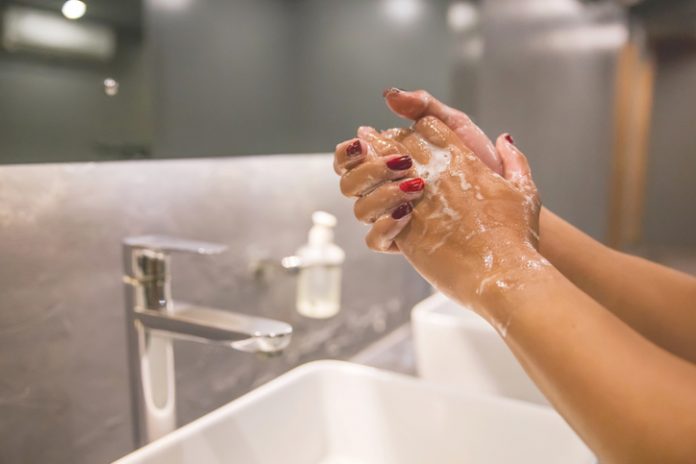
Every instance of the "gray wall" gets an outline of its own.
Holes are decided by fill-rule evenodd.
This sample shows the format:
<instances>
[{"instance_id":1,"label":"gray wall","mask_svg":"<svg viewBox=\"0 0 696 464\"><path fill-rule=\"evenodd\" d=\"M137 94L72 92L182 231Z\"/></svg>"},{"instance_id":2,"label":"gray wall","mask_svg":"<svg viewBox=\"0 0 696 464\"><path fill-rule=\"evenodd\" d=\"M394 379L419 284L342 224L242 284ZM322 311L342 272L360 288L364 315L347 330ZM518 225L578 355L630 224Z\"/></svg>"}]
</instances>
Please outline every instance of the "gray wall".
<instances>
[{"instance_id":1,"label":"gray wall","mask_svg":"<svg viewBox=\"0 0 696 464\"><path fill-rule=\"evenodd\" d=\"M120 245L122 238L131 234L162 233L228 244L229 252L216 257L174 257L174 296L190 301L288 321L296 328L293 342L282 358L264 359L218 347L176 342L175 351L181 424L232 399L296 365L319 358L347 358L407 319L410 307L428 294L428 287L401 257L371 253L363 244L364 227L353 220L351 202L340 197L329 156L242 157L234 159L19 166L0 166L0 463L107 463L131 450ZM268 282L256 282L248 272L248 259L261 255L284 257L306 241L311 212L321 208L338 215L337 241L346 251L342 312L331 320L308 320L294 311L295 279L281 276Z\"/></svg>"},{"instance_id":2,"label":"gray wall","mask_svg":"<svg viewBox=\"0 0 696 464\"><path fill-rule=\"evenodd\" d=\"M658 55L658 59L649 161L649 170L646 201L645 222L645 243L650 246L692 247L696 246L696 169L696 93L693 86L696 81L696 50L692 47L680 49L675 50L663 49Z\"/></svg>"},{"instance_id":3,"label":"gray wall","mask_svg":"<svg viewBox=\"0 0 696 464\"><path fill-rule=\"evenodd\" d=\"M550 208L597 238L606 238L611 166L615 69L619 40L618 33L626 21L623 13L609 3L584 4L578 0L548 0L542 7L538 0L484 0L482 21L485 50L480 63L477 96L480 125L492 136L508 130L528 156L545 204ZM693 48L672 42L659 48L649 154L643 250L659 247L693 247L696 243L696 217L693 213L696 187L692 174L696 172L696 94L692 91L696 78L696 53Z\"/></svg>"},{"instance_id":4,"label":"gray wall","mask_svg":"<svg viewBox=\"0 0 696 464\"><path fill-rule=\"evenodd\" d=\"M155 128L155 156L162 157L212 156L234 154L328 151L339 141L351 137L358 125L369 124L379 127L390 127L399 122L384 106L380 97L383 88L394 85L406 88L423 87L446 99L449 95L452 40L446 26L446 0L424 0L422 14L414 22L402 23L389 16L383 0L295 0L199 0L183 11L168 10L166 2L146 1L146 24L151 50L154 92Z\"/></svg>"},{"instance_id":5,"label":"gray wall","mask_svg":"<svg viewBox=\"0 0 696 464\"><path fill-rule=\"evenodd\" d=\"M149 148L152 136L150 98L145 76L146 65L142 45L136 41L119 41L118 54L113 62L107 64L58 59L24 54L14 55L0 51L0 150L0 163L45 162L121 159L126 145ZM117 97L108 97L104 91L103 82L106 77L116 78L120 83L120 91Z\"/></svg>"},{"instance_id":6,"label":"gray wall","mask_svg":"<svg viewBox=\"0 0 696 464\"><path fill-rule=\"evenodd\" d=\"M605 238L611 159L614 70L620 40L613 37L620 34L623 27L623 16L611 5L587 6L578 0L484 0L483 5L483 30L485 49L481 62L479 89L480 124L492 138L505 131L510 132L530 160L536 182L546 205L597 238Z\"/></svg>"},{"instance_id":7,"label":"gray wall","mask_svg":"<svg viewBox=\"0 0 696 464\"><path fill-rule=\"evenodd\" d=\"M333 148L337 141L350 137L358 125L367 124L388 128L400 122L383 106L380 95L384 87L427 88L442 98L449 99L452 38L445 23L448 0L422 0L420 14L411 21L402 21L389 14L388 0L202 0L178 2L143 0L146 50L139 43L119 42L117 61L103 65L76 61L49 59L26 54L0 54L0 163L100 160L134 157L140 147L149 148L155 158L223 156L256 154L324 152ZM105 77L114 77L122 83L119 96L108 98L100 85ZM117 13L100 4L102 17L109 18Z\"/></svg>"}]
</instances>

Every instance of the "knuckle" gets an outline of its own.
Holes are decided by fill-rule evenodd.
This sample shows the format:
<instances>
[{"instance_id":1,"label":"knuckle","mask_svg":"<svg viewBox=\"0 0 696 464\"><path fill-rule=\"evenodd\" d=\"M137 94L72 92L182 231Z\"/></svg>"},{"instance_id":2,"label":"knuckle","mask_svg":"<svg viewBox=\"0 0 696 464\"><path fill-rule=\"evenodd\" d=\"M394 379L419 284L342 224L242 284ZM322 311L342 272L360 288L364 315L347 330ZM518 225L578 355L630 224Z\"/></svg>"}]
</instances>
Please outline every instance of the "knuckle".
<instances>
[{"instance_id":1,"label":"knuckle","mask_svg":"<svg viewBox=\"0 0 696 464\"><path fill-rule=\"evenodd\" d=\"M360 222L365 223L370 223L374 222L365 204L365 200L361 198L354 203L353 209L354 215Z\"/></svg>"},{"instance_id":2,"label":"knuckle","mask_svg":"<svg viewBox=\"0 0 696 464\"><path fill-rule=\"evenodd\" d=\"M435 125L440 123L439 119L432 115L427 115L423 117L418 121L421 125L430 126Z\"/></svg>"},{"instance_id":3,"label":"knuckle","mask_svg":"<svg viewBox=\"0 0 696 464\"><path fill-rule=\"evenodd\" d=\"M344 148L346 141L344 141L339 143L335 146L335 150L334 152L336 157L338 157L342 155L345 149Z\"/></svg>"},{"instance_id":4,"label":"knuckle","mask_svg":"<svg viewBox=\"0 0 696 464\"><path fill-rule=\"evenodd\" d=\"M423 89L419 89L419 90L415 91L420 94L420 96L424 98L424 99L431 100L433 99L433 96L427 90Z\"/></svg>"},{"instance_id":5,"label":"knuckle","mask_svg":"<svg viewBox=\"0 0 696 464\"><path fill-rule=\"evenodd\" d=\"M380 251L380 250L377 246L375 238L372 230L365 236L364 240L367 247L372 250L376 251Z\"/></svg>"},{"instance_id":6,"label":"knuckle","mask_svg":"<svg viewBox=\"0 0 696 464\"><path fill-rule=\"evenodd\" d=\"M341 177L340 184L340 191L344 196L351 197L355 195L355 188L353 184L350 179L345 175Z\"/></svg>"}]
</instances>

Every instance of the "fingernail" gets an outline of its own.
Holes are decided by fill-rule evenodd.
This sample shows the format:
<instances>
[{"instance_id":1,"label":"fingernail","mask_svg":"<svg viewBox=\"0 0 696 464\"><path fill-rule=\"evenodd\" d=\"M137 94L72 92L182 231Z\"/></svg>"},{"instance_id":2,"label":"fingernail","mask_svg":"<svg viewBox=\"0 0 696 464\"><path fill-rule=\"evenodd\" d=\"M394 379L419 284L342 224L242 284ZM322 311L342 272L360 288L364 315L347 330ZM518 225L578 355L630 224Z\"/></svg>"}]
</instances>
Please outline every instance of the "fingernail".
<instances>
[{"instance_id":1,"label":"fingernail","mask_svg":"<svg viewBox=\"0 0 696 464\"><path fill-rule=\"evenodd\" d=\"M361 144L359 140L355 140L355 141L348 145L347 149L346 147L346 152L347 156L354 156L358 155L362 153L362 148Z\"/></svg>"},{"instance_id":2,"label":"fingernail","mask_svg":"<svg viewBox=\"0 0 696 464\"><path fill-rule=\"evenodd\" d=\"M513 144L514 144L514 140L513 138L510 134L506 134L505 139L508 143Z\"/></svg>"},{"instance_id":3,"label":"fingernail","mask_svg":"<svg viewBox=\"0 0 696 464\"><path fill-rule=\"evenodd\" d=\"M382 94L385 98L390 95L394 95L399 93L403 90L396 87L391 87L386 89L385 89Z\"/></svg>"},{"instance_id":4,"label":"fingernail","mask_svg":"<svg viewBox=\"0 0 696 464\"><path fill-rule=\"evenodd\" d=\"M422 178L416 178L414 179L408 180L400 183L399 186L400 190L407 193L412 192L418 192L424 189L425 183Z\"/></svg>"},{"instance_id":5,"label":"fingernail","mask_svg":"<svg viewBox=\"0 0 696 464\"><path fill-rule=\"evenodd\" d=\"M404 203L395 209L392 213L392 218L396 220L400 219L409 214L412 212L412 207L410 203Z\"/></svg>"},{"instance_id":6,"label":"fingernail","mask_svg":"<svg viewBox=\"0 0 696 464\"><path fill-rule=\"evenodd\" d=\"M397 171L406 170L411 168L413 163L411 157L406 155L391 159L385 163L389 169Z\"/></svg>"}]
</instances>

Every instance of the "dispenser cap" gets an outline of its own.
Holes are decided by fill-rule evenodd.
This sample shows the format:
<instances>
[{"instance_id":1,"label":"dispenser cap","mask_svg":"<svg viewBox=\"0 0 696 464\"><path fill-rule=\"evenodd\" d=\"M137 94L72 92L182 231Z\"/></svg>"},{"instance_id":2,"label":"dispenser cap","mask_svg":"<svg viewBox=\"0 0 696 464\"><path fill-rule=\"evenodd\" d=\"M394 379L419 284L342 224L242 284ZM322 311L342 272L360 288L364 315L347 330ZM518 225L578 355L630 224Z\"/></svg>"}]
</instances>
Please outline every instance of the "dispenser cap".
<instances>
[{"instance_id":1,"label":"dispenser cap","mask_svg":"<svg viewBox=\"0 0 696 464\"><path fill-rule=\"evenodd\" d=\"M329 213L322 211L316 211L312 214L312 218L314 225L318 225L326 227L335 227L337 223L336 217Z\"/></svg>"},{"instance_id":2,"label":"dispenser cap","mask_svg":"<svg viewBox=\"0 0 696 464\"><path fill-rule=\"evenodd\" d=\"M335 227L337 223L336 217L329 213L322 211L315 211L312 215L313 226L309 233L309 245L322 245L334 242L333 241L333 227Z\"/></svg>"}]
</instances>

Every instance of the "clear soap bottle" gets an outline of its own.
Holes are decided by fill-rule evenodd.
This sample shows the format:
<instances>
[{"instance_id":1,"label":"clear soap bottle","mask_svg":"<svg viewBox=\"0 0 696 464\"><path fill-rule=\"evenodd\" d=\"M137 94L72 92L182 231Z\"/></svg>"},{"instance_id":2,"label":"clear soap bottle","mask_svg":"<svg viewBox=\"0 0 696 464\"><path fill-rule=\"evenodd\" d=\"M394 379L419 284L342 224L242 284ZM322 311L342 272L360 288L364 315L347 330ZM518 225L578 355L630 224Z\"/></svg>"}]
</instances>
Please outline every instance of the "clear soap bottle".
<instances>
[{"instance_id":1,"label":"clear soap bottle","mask_svg":"<svg viewBox=\"0 0 696 464\"><path fill-rule=\"evenodd\" d=\"M341 267L345 259L345 252L334 243L334 228L337 222L334 216L321 210L312 214L313 226L309 232L308 243L297 250L297 256L300 260L301 266L298 278L296 308L299 313L309 318L328 318L337 314L340 308L341 288Z\"/></svg>"}]
</instances>

